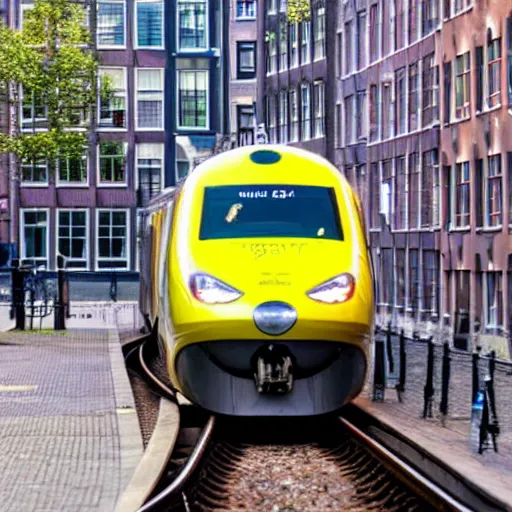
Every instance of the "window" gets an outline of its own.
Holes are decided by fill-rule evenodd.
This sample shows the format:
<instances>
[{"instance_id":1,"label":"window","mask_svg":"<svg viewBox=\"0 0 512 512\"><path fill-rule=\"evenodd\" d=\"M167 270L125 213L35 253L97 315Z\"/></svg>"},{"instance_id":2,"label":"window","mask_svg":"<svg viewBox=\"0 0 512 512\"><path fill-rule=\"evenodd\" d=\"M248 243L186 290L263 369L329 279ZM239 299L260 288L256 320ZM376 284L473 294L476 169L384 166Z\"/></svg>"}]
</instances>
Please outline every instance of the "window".
<instances>
[{"instance_id":1,"label":"window","mask_svg":"<svg viewBox=\"0 0 512 512\"><path fill-rule=\"evenodd\" d=\"M97 209L97 270L129 270L129 211L117 209L108 210L104 209Z\"/></svg>"},{"instance_id":2,"label":"window","mask_svg":"<svg viewBox=\"0 0 512 512\"><path fill-rule=\"evenodd\" d=\"M136 48L143 48L161 49L164 45L164 27L163 23L164 5L163 0L136 0Z\"/></svg>"},{"instance_id":3,"label":"window","mask_svg":"<svg viewBox=\"0 0 512 512\"><path fill-rule=\"evenodd\" d=\"M342 132L342 105L338 102L335 107L335 147L338 149L343 147Z\"/></svg>"},{"instance_id":4,"label":"window","mask_svg":"<svg viewBox=\"0 0 512 512\"><path fill-rule=\"evenodd\" d=\"M483 159L475 159L475 202L476 224L476 228L482 228L484 221L483 185L484 181L483 170Z\"/></svg>"},{"instance_id":5,"label":"window","mask_svg":"<svg viewBox=\"0 0 512 512\"><path fill-rule=\"evenodd\" d=\"M403 155L395 159L395 178L394 207L394 228L397 230L402 230L407 228L406 219L407 206L406 185L405 158Z\"/></svg>"},{"instance_id":6,"label":"window","mask_svg":"<svg viewBox=\"0 0 512 512\"><path fill-rule=\"evenodd\" d=\"M204 0L178 0L178 46L180 50L186 50L207 49L207 2Z\"/></svg>"},{"instance_id":7,"label":"window","mask_svg":"<svg viewBox=\"0 0 512 512\"><path fill-rule=\"evenodd\" d=\"M422 158L421 189L421 228L432 227L435 223L436 212L433 211L440 206L436 205L434 199L434 185L435 181L434 176L436 174L437 166L437 150L432 150L423 153Z\"/></svg>"},{"instance_id":8,"label":"window","mask_svg":"<svg viewBox=\"0 0 512 512\"><path fill-rule=\"evenodd\" d=\"M311 21L303 21L301 24L302 29L301 40L301 64L305 64L310 62L311 54Z\"/></svg>"},{"instance_id":9,"label":"window","mask_svg":"<svg viewBox=\"0 0 512 512\"><path fill-rule=\"evenodd\" d=\"M489 109L497 105L501 104L501 37L490 41L488 48L488 95L487 102Z\"/></svg>"},{"instance_id":10,"label":"window","mask_svg":"<svg viewBox=\"0 0 512 512\"><path fill-rule=\"evenodd\" d=\"M267 73L268 75L272 74L277 73L277 67L278 63L277 54L277 42L275 36L268 41L267 69Z\"/></svg>"},{"instance_id":11,"label":"window","mask_svg":"<svg viewBox=\"0 0 512 512\"><path fill-rule=\"evenodd\" d=\"M409 131L416 131L419 127L419 84L418 67L418 63L415 63L409 66Z\"/></svg>"},{"instance_id":12,"label":"window","mask_svg":"<svg viewBox=\"0 0 512 512\"><path fill-rule=\"evenodd\" d=\"M394 288L395 280L388 277L393 275L393 249L381 249L381 277L382 281L381 286L382 293L381 300L381 304L385 306L392 306L394 302Z\"/></svg>"},{"instance_id":13,"label":"window","mask_svg":"<svg viewBox=\"0 0 512 512\"><path fill-rule=\"evenodd\" d=\"M22 185L27 185L31 186L44 185L44 186L48 185L48 174L47 163L44 161L37 161L27 162L25 161L20 163L20 171L21 175Z\"/></svg>"},{"instance_id":14,"label":"window","mask_svg":"<svg viewBox=\"0 0 512 512\"><path fill-rule=\"evenodd\" d=\"M409 40L409 44L413 44L418 38L418 12L419 14L418 6L418 0L410 0L409 3L408 22Z\"/></svg>"},{"instance_id":15,"label":"window","mask_svg":"<svg viewBox=\"0 0 512 512\"><path fill-rule=\"evenodd\" d=\"M423 306L423 310L430 313L433 316L437 316L439 312L440 271L440 251L425 250L423 253L423 279L424 285Z\"/></svg>"},{"instance_id":16,"label":"window","mask_svg":"<svg viewBox=\"0 0 512 512\"><path fill-rule=\"evenodd\" d=\"M337 77L339 77L343 75L343 33L339 32L336 36L336 44L337 60L336 58L337 65L337 69L336 73Z\"/></svg>"},{"instance_id":17,"label":"window","mask_svg":"<svg viewBox=\"0 0 512 512\"><path fill-rule=\"evenodd\" d=\"M81 158L63 158L58 160L58 184L67 186L72 185L87 185L88 181L88 163L87 156L85 155Z\"/></svg>"},{"instance_id":18,"label":"window","mask_svg":"<svg viewBox=\"0 0 512 512\"><path fill-rule=\"evenodd\" d=\"M367 110L366 91L358 91L356 95L356 125L355 129L357 140L362 140L360 139L366 138L367 132Z\"/></svg>"},{"instance_id":19,"label":"window","mask_svg":"<svg viewBox=\"0 0 512 512\"><path fill-rule=\"evenodd\" d=\"M294 142L298 141L299 137L299 109L298 102L297 93L296 89L291 89L289 93L290 122L290 142Z\"/></svg>"},{"instance_id":20,"label":"window","mask_svg":"<svg viewBox=\"0 0 512 512\"><path fill-rule=\"evenodd\" d=\"M99 148L99 184L122 185L126 185L126 162L127 144L123 142L113 141L101 141Z\"/></svg>"},{"instance_id":21,"label":"window","mask_svg":"<svg viewBox=\"0 0 512 512\"><path fill-rule=\"evenodd\" d=\"M393 99L393 88L391 82L385 82L382 86L382 114L381 118L382 122L382 140L385 140L394 136L394 117L395 107Z\"/></svg>"},{"instance_id":22,"label":"window","mask_svg":"<svg viewBox=\"0 0 512 512\"><path fill-rule=\"evenodd\" d=\"M254 79L256 76L256 42L243 42L237 41L237 79Z\"/></svg>"},{"instance_id":23,"label":"window","mask_svg":"<svg viewBox=\"0 0 512 512\"><path fill-rule=\"evenodd\" d=\"M330 188L318 186L292 185L234 185L205 187L199 240L282 237L297 237L314 239L343 240L343 231L336 213L336 201L334 191ZM226 222L226 214L235 203L242 203L244 208L235 213L237 222Z\"/></svg>"},{"instance_id":24,"label":"window","mask_svg":"<svg viewBox=\"0 0 512 512\"><path fill-rule=\"evenodd\" d=\"M366 11L362 11L357 14L357 69L364 69L366 62L366 43L365 45L366 37Z\"/></svg>"},{"instance_id":25,"label":"window","mask_svg":"<svg viewBox=\"0 0 512 512\"><path fill-rule=\"evenodd\" d=\"M125 0L98 0L97 5L97 37L98 47L125 47L126 30L125 23Z\"/></svg>"},{"instance_id":26,"label":"window","mask_svg":"<svg viewBox=\"0 0 512 512\"><path fill-rule=\"evenodd\" d=\"M423 100L422 109L423 113L422 118L422 126L424 127L433 123L439 119L438 104L439 106L438 89L438 67L434 65L434 55L432 54L423 59Z\"/></svg>"},{"instance_id":27,"label":"window","mask_svg":"<svg viewBox=\"0 0 512 512\"><path fill-rule=\"evenodd\" d=\"M475 63L476 85L476 112L481 112L483 107L483 84L484 80L483 55L483 47L478 45L475 49Z\"/></svg>"},{"instance_id":28,"label":"window","mask_svg":"<svg viewBox=\"0 0 512 512\"><path fill-rule=\"evenodd\" d=\"M470 83L471 78L470 75L470 53L468 52L464 54L456 57L455 78L455 93L456 97L455 106L456 109L455 114L456 119L467 118L470 114L470 102L471 98Z\"/></svg>"},{"instance_id":29,"label":"window","mask_svg":"<svg viewBox=\"0 0 512 512\"><path fill-rule=\"evenodd\" d=\"M380 116L379 106L380 102L379 93L379 89L378 85L371 85L370 88L370 141L373 142L377 141L379 136Z\"/></svg>"},{"instance_id":30,"label":"window","mask_svg":"<svg viewBox=\"0 0 512 512\"><path fill-rule=\"evenodd\" d=\"M323 81L315 81L314 84L314 136L318 138L324 136L324 127L325 105L325 85Z\"/></svg>"},{"instance_id":31,"label":"window","mask_svg":"<svg viewBox=\"0 0 512 512\"><path fill-rule=\"evenodd\" d=\"M310 85L306 83L301 85L301 132L302 140L309 140L311 137L311 113L310 90Z\"/></svg>"},{"instance_id":32,"label":"window","mask_svg":"<svg viewBox=\"0 0 512 512\"><path fill-rule=\"evenodd\" d=\"M237 124L238 130L248 129L252 129L254 126L254 109L252 105L237 105Z\"/></svg>"},{"instance_id":33,"label":"window","mask_svg":"<svg viewBox=\"0 0 512 512\"><path fill-rule=\"evenodd\" d=\"M416 249L410 249L409 252L409 307L413 312L413 313L418 311L421 305L420 302L420 285L419 262L419 251Z\"/></svg>"},{"instance_id":34,"label":"window","mask_svg":"<svg viewBox=\"0 0 512 512\"><path fill-rule=\"evenodd\" d=\"M420 199L420 174L418 153L410 153L408 161L408 217L409 229L413 230L418 229L419 225Z\"/></svg>"},{"instance_id":35,"label":"window","mask_svg":"<svg viewBox=\"0 0 512 512\"><path fill-rule=\"evenodd\" d=\"M164 144L142 143L136 145L137 157L137 169L138 181L139 205L145 205L162 190L162 183L164 152Z\"/></svg>"},{"instance_id":36,"label":"window","mask_svg":"<svg viewBox=\"0 0 512 512\"><path fill-rule=\"evenodd\" d=\"M380 190L380 198L381 202L380 207L380 212L385 218L386 224L390 224L391 219L392 207L392 171L391 160L386 160L382 162L382 178Z\"/></svg>"},{"instance_id":37,"label":"window","mask_svg":"<svg viewBox=\"0 0 512 512\"><path fill-rule=\"evenodd\" d=\"M208 71L179 71L179 110L178 115L179 117L178 124L180 128L201 128L206 129L209 123L208 94Z\"/></svg>"},{"instance_id":38,"label":"window","mask_svg":"<svg viewBox=\"0 0 512 512\"><path fill-rule=\"evenodd\" d=\"M112 93L110 98L106 100L100 98L99 128L106 128L125 129L127 126L127 111L126 113L127 97L126 68L99 68L100 81L104 81L108 76L109 85L112 89Z\"/></svg>"},{"instance_id":39,"label":"window","mask_svg":"<svg viewBox=\"0 0 512 512\"><path fill-rule=\"evenodd\" d=\"M502 226L502 180L501 159L501 155L497 154L488 158L488 169L487 192L487 216L487 226L491 227Z\"/></svg>"},{"instance_id":40,"label":"window","mask_svg":"<svg viewBox=\"0 0 512 512\"><path fill-rule=\"evenodd\" d=\"M29 131L43 129L47 129L47 115L48 111L47 107L44 103L44 101L40 96L21 87L21 127L22 131Z\"/></svg>"},{"instance_id":41,"label":"window","mask_svg":"<svg viewBox=\"0 0 512 512\"><path fill-rule=\"evenodd\" d=\"M406 128L406 104L407 100L406 91L406 71L405 67L396 71L395 76L395 85L396 89L395 93L396 101L396 124L395 131L397 135L405 134Z\"/></svg>"},{"instance_id":42,"label":"window","mask_svg":"<svg viewBox=\"0 0 512 512\"><path fill-rule=\"evenodd\" d=\"M443 64L444 74L444 102L443 117L443 121L445 125L450 123L451 117L451 108L452 103L451 99L451 95L452 69L451 62L447 62Z\"/></svg>"},{"instance_id":43,"label":"window","mask_svg":"<svg viewBox=\"0 0 512 512\"><path fill-rule=\"evenodd\" d=\"M405 0L396 0L395 6L396 12L396 18L394 34L395 45L395 49L398 50L405 46L405 37L406 31L404 22L406 18L404 11L404 6Z\"/></svg>"},{"instance_id":44,"label":"window","mask_svg":"<svg viewBox=\"0 0 512 512\"><path fill-rule=\"evenodd\" d=\"M355 142L356 129L355 96L353 93L352 95L345 97L345 117L344 121L345 133L345 145L349 145Z\"/></svg>"},{"instance_id":45,"label":"window","mask_svg":"<svg viewBox=\"0 0 512 512\"><path fill-rule=\"evenodd\" d=\"M512 106L512 15L506 19L507 33L507 72L508 94L508 104Z\"/></svg>"},{"instance_id":46,"label":"window","mask_svg":"<svg viewBox=\"0 0 512 512\"><path fill-rule=\"evenodd\" d=\"M164 126L163 121L163 93L164 70L152 68L140 68L135 70L136 74L136 88L137 92L136 101L136 110L137 114L136 121L136 129L141 130L163 130Z\"/></svg>"},{"instance_id":47,"label":"window","mask_svg":"<svg viewBox=\"0 0 512 512\"><path fill-rule=\"evenodd\" d=\"M406 289L405 280L405 249L396 249L395 254L395 263L396 273L395 273L397 285L396 306L400 308L405 308L405 287Z\"/></svg>"},{"instance_id":48,"label":"window","mask_svg":"<svg viewBox=\"0 0 512 512\"><path fill-rule=\"evenodd\" d=\"M277 130L276 107L276 99L275 95L271 94L272 95L267 96L267 121L269 140L270 143L277 143Z\"/></svg>"},{"instance_id":49,"label":"window","mask_svg":"<svg viewBox=\"0 0 512 512\"><path fill-rule=\"evenodd\" d=\"M438 8L439 4L439 0L421 0L422 6L422 35L423 37L435 30L438 24L439 18Z\"/></svg>"},{"instance_id":50,"label":"window","mask_svg":"<svg viewBox=\"0 0 512 512\"><path fill-rule=\"evenodd\" d=\"M320 7L316 9L314 20L315 23L314 28L314 56L315 60L319 60L325 57L325 7Z\"/></svg>"},{"instance_id":51,"label":"window","mask_svg":"<svg viewBox=\"0 0 512 512\"><path fill-rule=\"evenodd\" d=\"M298 66L298 24L294 23L289 25L290 41L290 68L294 68L294 67Z\"/></svg>"},{"instance_id":52,"label":"window","mask_svg":"<svg viewBox=\"0 0 512 512\"><path fill-rule=\"evenodd\" d=\"M21 254L22 264L42 266L48 268L48 251L49 241L48 224L49 210L45 209L21 209Z\"/></svg>"},{"instance_id":53,"label":"window","mask_svg":"<svg viewBox=\"0 0 512 512\"><path fill-rule=\"evenodd\" d=\"M372 229L376 229L380 228L380 183L379 164L375 162L371 164L370 181L370 211L371 215L370 222L370 226Z\"/></svg>"},{"instance_id":54,"label":"window","mask_svg":"<svg viewBox=\"0 0 512 512\"><path fill-rule=\"evenodd\" d=\"M369 25L370 35L370 62L376 61L380 56L381 30L381 7L382 5L380 1L379 3L375 4L370 7L370 21Z\"/></svg>"},{"instance_id":55,"label":"window","mask_svg":"<svg viewBox=\"0 0 512 512\"><path fill-rule=\"evenodd\" d=\"M236 7L237 5L237 12L236 14L237 18L255 18L257 13L256 11L257 7L257 0L237 0Z\"/></svg>"},{"instance_id":56,"label":"window","mask_svg":"<svg viewBox=\"0 0 512 512\"><path fill-rule=\"evenodd\" d=\"M456 186L455 209L455 227L459 228L462 227L466 227L470 225L470 171L469 162L464 162L456 165Z\"/></svg>"},{"instance_id":57,"label":"window","mask_svg":"<svg viewBox=\"0 0 512 512\"><path fill-rule=\"evenodd\" d=\"M353 21L345 22L345 74L351 73L354 69L354 41L355 37L354 32L354 25Z\"/></svg>"},{"instance_id":58,"label":"window","mask_svg":"<svg viewBox=\"0 0 512 512\"><path fill-rule=\"evenodd\" d=\"M280 123L279 132L279 139L280 143L284 143L288 142L288 95L286 91L281 91L279 97L279 119Z\"/></svg>"},{"instance_id":59,"label":"window","mask_svg":"<svg viewBox=\"0 0 512 512\"><path fill-rule=\"evenodd\" d=\"M66 258L67 268L74 269L88 269L88 210L57 210L57 233L58 239L57 252Z\"/></svg>"},{"instance_id":60,"label":"window","mask_svg":"<svg viewBox=\"0 0 512 512\"><path fill-rule=\"evenodd\" d=\"M487 290L486 311L486 328L498 328L503 326L503 299L502 276L501 272L487 272L487 278L486 285Z\"/></svg>"},{"instance_id":61,"label":"window","mask_svg":"<svg viewBox=\"0 0 512 512\"><path fill-rule=\"evenodd\" d=\"M288 68L288 24L286 20L282 20L280 26L280 55L279 68L281 72Z\"/></svg>"}]
</instances>

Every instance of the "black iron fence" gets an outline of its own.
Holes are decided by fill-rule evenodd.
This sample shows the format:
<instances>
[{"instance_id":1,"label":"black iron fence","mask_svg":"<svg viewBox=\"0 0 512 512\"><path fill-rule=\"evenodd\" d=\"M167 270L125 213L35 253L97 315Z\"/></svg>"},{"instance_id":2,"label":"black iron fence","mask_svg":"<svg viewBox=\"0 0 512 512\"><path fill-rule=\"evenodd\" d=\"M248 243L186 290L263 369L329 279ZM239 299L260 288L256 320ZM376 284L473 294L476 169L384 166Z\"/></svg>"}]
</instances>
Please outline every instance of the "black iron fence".
<instances>
[{"instance_id":1,"label":"black iron fence","mask_svg":"<svg viewBox=\"0 0 512 512\"><path fill-rule=\"evenodd\" d=\"M497 359L494 351L484 354L479 350L472 354L453 348L447 341L443 344L434 343L432 339L408 338L402 332L395 332L389 329L377 329L375 341L372 400L383 401L388 393L395 393L401 408L408 414L432 421L439 421L444 425L459 421L469 427L468 435L475 439L475 447L479 453L491 448L497 451L497 439L500 432L512 433L512 362Z\"/></svg>"}]
</instances>

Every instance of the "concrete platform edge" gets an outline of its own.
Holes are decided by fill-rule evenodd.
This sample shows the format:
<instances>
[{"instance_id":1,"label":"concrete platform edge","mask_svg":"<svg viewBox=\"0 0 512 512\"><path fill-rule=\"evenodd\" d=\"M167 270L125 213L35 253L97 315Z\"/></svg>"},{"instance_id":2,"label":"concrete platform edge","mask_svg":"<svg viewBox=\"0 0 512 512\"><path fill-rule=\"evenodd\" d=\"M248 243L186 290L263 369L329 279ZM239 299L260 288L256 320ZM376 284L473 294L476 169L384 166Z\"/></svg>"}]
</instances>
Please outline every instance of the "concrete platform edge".
<instances>
[{"instance_id":1,"label":"concrete platform edge","mask_svg":"<svg viewBox=\"0 0 512 512\"><path fill-rule=\"evenodd\" d=\"M120 489L126 488L143 454L143 449L142 436L136 411L135 405L135 401L125 365L118 333L116 329L108 329L109 352L115 396L116 412L119 431L121 460L121 482Z\"/></svg>"},{"instance_id":2,"label":"concrete platform edge","mask_svg":"<svg viewBox=\"0 0 512 512\"><path fill-rule=\"evenodd\" d=\"M179 407L174 403L162 398L160 402L159 413L155 428L141 460L128 486L118 502L115 512L135 512L142 506L156 486L170 457L177 439L180 424Z\"/></svg>"}]
</instances>

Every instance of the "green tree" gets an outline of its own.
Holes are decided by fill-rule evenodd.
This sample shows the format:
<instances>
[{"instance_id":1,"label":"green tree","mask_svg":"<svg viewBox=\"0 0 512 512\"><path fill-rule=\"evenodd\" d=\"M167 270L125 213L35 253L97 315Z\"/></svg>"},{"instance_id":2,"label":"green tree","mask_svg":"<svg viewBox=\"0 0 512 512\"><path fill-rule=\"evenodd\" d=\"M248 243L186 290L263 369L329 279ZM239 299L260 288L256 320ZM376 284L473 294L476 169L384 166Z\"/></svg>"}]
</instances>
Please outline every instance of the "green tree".
<instances>
[{"instance_id":1,"label":"green tree","mask_svg":"<svg viewBox=\"0 0 512 512\"><path fill-rule=\"evenodd\" d=\"M297 23L310 20L310 0L287 0L287 9L288 21L291 23Z\"/></svg>"},{"instance_id":2,"label":"green tree","mask_svg":"<svg viewBox=\"0 0 512 512\"><path fill-rule=\"evenodd\" d=\"M79 159L86 151L91 125L91 119L95 111L98 93L98 65L93 48L91 35L87 27L88 6L89 0L36 0L33 8L24 12L23 31L12 30L2 22L0 26L0 85L10 89L10 101L16 105L21 101L32 117L40 119L38 127L45 131L36 131L35 121L31 131L21 131L19 124L14 134L0 134L0 152L14 152L20 160L33 161L47 160L51 176L57 158ZM101 95L109 96L110 83L103 81Z\"/></svg>"}]
</instances>

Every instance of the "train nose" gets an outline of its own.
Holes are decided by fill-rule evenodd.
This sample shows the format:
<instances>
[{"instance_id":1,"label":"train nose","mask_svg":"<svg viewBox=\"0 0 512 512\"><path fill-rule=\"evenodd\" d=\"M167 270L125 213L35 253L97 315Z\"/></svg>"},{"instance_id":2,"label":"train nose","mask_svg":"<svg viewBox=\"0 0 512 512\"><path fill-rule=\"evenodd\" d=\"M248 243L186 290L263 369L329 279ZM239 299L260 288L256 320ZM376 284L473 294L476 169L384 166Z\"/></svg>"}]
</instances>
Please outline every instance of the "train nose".
<instances>
[{"instance_id":1,"label":"train nose","mask_svg":"<svg viewBox=\"0 0 512 512\"><path fill-rule=\"evenodd\" d=\"M290 305L286 303L278 301L270 301L262 304L256 307L253 314L253 317L255 324L260 331L266 334L275 336L283 334L291 329L297 320L297 311Z\"/></svg>"}]
</instances>

